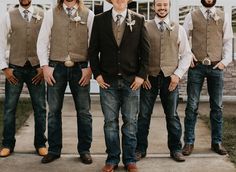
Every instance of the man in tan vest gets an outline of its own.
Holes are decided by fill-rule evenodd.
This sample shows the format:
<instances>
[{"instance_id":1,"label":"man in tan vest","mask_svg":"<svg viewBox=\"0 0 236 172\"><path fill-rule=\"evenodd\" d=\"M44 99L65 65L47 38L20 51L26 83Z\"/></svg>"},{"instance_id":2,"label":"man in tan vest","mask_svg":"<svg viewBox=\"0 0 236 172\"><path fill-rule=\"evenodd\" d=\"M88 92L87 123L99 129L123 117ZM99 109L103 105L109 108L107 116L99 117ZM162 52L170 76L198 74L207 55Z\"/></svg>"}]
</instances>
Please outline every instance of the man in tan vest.
<instances>
[{"instance_id":1,"label":"man in tan vest","mask_svg":"<svg viewBox=\"0 0 236 172\"><path fill-rule=\"evenodd\" d=\"M193 61L188 73L187 94L188 95L187 104L185 112L185 118L184 122L185 124L184 141L185 143L182 154L189 155L193 152L195 137L194 131L197 118L197 115L200 93L205 79L206 77L208 90L211 112L210 110L211 132L211 149L215 152L221 155L227 154L227 152L222 145L222 107L223 85L223 69L232 61L232 40L233 36L232 29L229 19L231 18L223 13L225 12L215 8L216 0L201 0L202 6L191 12L187 15L184 23L184 27L192 43Z\"/></svg>"},{"instance_id":2,"label":"man in tan vest","mask_svg":"<svg viewBox=\"0 0 236 172\"><path fill-rule=\"evenodd\" d=\"M1 22L0 27L0 67L6 77L5 90L4 119L4 124L2 148L0 152L0 157L5 157L10 155L14 150L16 140L15 139L15 114L17 105L24 83L27 85L31 99L34 112L35 126L35 130L34 145L37 153L42 156L46 155L47 151L45 143L47 140L44 134L46 127L46 113L45 90L45 84L43 80L43 72L39 65L39 61L36 52L36 47L37 37L41 26L43 15L43 11L31 5L31 0L19 0L19 8L10 11ZM8 43L10 45L9 64L7 63L6 56L6 52Z\"/></svg>"},{"instance_id":3,"label":"man in tan vest","mask_svg":"<svg viewBox=\"0 0 236 172\"><path fill-rule=\"evenodd\" d=\"M88 57L87 55L88 43L94 16L93 12L83 5L83 1L79 0L58 0L58 5L53 9L48 11L45 16L39 35L37 46L37 50L39 57L41 66L43 67L44 77L47 83L47 89L49 109L48 122L48 133L49 153L42 159L42 163L49 163L59 158L61 154L62 144L62 109L65 90L68 82L73 97L77 113L78 141L77 149L80 156L81 161L86 164L92 164L92 159L90 154L90 150L92 139L92 118L90 112L90 80L92 72L89 66L88 68ZM48 55L48 47L50 46L49 53Z\"/></svg>"},{"instance_id":4,"label":"man in tan vest","mask_svg":"<svg viewBox=\"0 0 236 172\"><path fill-rule=\"evenodd\" d=\"M169 20L170 0L153 0L154 8L156 15L154 19L147 22L147 29L150 36L150 42L151 46L148 70L148 76L143 85L140 97L140 110L138 118L137 146L136 151L136 161L146 156L148 144L148 138L151 116L157 95L159 94L166 118L168 134L168 147L170 151L170 155L175 161L180 162L186 161L185 160L182 155L181 135L182 133L181 126L177 111L179 95L178 88L179 81L189 67L192 59L190 47L187 38L186 34L182 26Z\"/></svg>"}]
</instances>

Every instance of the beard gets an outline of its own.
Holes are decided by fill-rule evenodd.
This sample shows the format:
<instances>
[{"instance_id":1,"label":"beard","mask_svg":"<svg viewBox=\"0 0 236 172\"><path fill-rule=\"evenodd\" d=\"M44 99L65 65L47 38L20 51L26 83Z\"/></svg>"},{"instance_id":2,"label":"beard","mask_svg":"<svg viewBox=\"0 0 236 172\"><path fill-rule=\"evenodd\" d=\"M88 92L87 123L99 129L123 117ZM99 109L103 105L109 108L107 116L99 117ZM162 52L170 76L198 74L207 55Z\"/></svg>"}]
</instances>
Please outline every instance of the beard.
<instances>
[{"instance_id":1,"label":"beard","mask_svg":"<svg viewBox=\"0 0 236 172\"><path fill-rule=\"evenodd\" d=\"M202 5L207 8L211 8L212 7L216 4L216 0L212 0L214 1L210 4L206 3L206 1L205 0L201 0Z\"/></svg>"},{"instance_id":2,"label":"beard","mask_svg":"<svg viewBox=\"0 0 236 172\"><path fill-rule=\"evenodd\" d=\"M30 5L31 4L31 0L28 0L28 3L24 3L22 2L24 1L20 0L20 4L22 7L26 7Z\"/></svg>"},{"instance_id":3,"label":"beard","mask_svg":"<svg viewBox=\"0 0 236 172\"><path fill-rule=\"evenodd\" d=\"M168 14L167 12L166 15L162 16L157 13L155 14L160 18L165 18Z\"/></svg>"},{"instance_id":4,"label":"beard","mask_svg":"<svg viewBox=\"0 0 236 172\"><path fill-rule=\"evenodd\" d=\"M64 1L70 2L74 1L72 0L66 0Z\"/></svg>"}]
</instances>

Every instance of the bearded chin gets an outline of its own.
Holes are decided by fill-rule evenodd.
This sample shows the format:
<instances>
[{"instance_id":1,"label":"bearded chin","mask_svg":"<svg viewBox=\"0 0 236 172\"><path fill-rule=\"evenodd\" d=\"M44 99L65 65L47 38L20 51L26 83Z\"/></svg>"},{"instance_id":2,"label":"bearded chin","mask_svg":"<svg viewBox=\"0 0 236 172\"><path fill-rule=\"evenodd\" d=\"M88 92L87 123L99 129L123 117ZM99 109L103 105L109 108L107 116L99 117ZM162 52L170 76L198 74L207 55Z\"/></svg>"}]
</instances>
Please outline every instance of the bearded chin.
<instances>
[{"instance_id":1,"label":"bearded chin","mask_svg":"<svg viewBox=\"0 0 236 172\"><path fill-rule=\"evenodd\" d=\"M212 7L216 4L216 0L213 0L212 4L205 3L207 2L205 0L201 0L202 5L207 8L211 8Z\"/></svg>"},{"instance_id":2,"label":"bearded chin","mask_svg":"<svg viewBox=\"0 0 236 172\"><path fill-rule=\"evenodd\" d=\"M160 16L157 12L156 15L160 18L165 18L168 14L168 13L164 16Z\"/></svg>"},{"instance_id":3,"label":"bearded chin","mask_svg":"<svg viewBox=\"0 0 236 172\"><path fill-rule=\"evenodd\" d=\"M20 5L23 7L26 7L30 5L31 3L31 1L30 1L26 4L25 4L21 2L20 1Z\"/></svg>"}]
</instances>

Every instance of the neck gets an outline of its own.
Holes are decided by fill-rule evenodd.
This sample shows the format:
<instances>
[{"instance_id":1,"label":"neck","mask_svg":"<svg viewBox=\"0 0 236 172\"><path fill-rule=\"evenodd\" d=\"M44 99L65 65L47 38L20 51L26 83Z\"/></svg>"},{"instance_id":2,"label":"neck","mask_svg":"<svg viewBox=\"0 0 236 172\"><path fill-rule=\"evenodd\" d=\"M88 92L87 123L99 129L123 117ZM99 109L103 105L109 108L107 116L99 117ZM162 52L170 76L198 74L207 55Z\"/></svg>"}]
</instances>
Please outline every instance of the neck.
<instances>
[{"instance_id":1,"label":"neck","mask_svg":"<svg viewBox=\"0 0 236 172\"><path fill-rule=\"evenodd\" d=\"M29 5L27 6L20 6L26 10L31 6Z\"/></svg>"},{"instance_id":2,"label":"neck","mask_svg":"<svg viewBox=\"0 0 236 172\"><path fill-rule=\"evenodd\" d=\"M120 14L121 13L125 11L126 9L127 8L122 9L118 9L114 8L115 11Z\"/></svg>"},{"instance_id":3,"label":"neck","mask_svg":"<svg viewBox=\"0 0 236 172\"><path fill-rule=\"evenodd\" d=\"M70 8L74 6L75 6L76 2L76 1L69 2L64 0L64 4L68 7Z\"/></svg>"}]
</instances>

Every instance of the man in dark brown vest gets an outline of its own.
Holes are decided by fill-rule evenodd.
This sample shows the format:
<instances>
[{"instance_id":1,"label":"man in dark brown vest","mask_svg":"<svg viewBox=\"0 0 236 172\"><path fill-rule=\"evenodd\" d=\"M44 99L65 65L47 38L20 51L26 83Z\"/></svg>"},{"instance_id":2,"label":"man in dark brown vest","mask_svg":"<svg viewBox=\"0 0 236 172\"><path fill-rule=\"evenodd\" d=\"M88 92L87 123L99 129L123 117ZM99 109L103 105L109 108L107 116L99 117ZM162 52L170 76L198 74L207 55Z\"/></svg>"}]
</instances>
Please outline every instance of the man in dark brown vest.
<instances>
[{"instance_id":1,"label":"man in dark brown vest","mask_svg":"<svg viewBox=\"0 0 236 172\"><path fill-rule=\"evenodd\" d=\"M44 134L46 127L46 113L45 90L45 84L43 80L43 72L39 65L39 62L36 51L36 44L39 31L41 26L43 15L43 11L31 5L31 0L19 0L19 8L13 10L8 13L0 24L0 67L6 76L5 91L4 118L4 124L2 148L0 152L0 156L3 157L9 156L14 150L15 144L15 114L17 105L24 83L27 85L31 99L34 112L35 126L35 130L34 145L36 150L39 155L43 156L47 154L46 144L45 146L46 138ZM7 63L6 54L7 44L10 44L9 64Z\"/></svg>"},{"instance_id":2,"label":"man in dark brown vest","mask_svg":"<svg viewBox=\"0 0 236 172\"><path fill-rule=\"evenodd\" d=\"M138 141L136 151L136 159L139 160L147 155L146 154L148 143L148 138L150 122L153 109L158 94L159 94L166 118L168 134L168 147L170 151L170 155L175 161L180 162L185 161L181 152L182 149L181 138L182 131L180 122L177 111L179 95L178 88L179 81L188 69L190 65L192 57L190 48L186 34L182 26L169 20L170 0L154 0L154 7L156 15L154 19L147 22L147 28L150 38L151 49L150 53L148 71L148 77L144 83L141 90L140 101L140 112L138 118L138 126L137 139Z\"/></svg>"},{"instance_id":3,"label":"man in dark brown vest","mask_svg":"<svg viewBox=\"0 0 236 172\"><path fill-rule=\"evenodd\" d=\"M95 17L91 36L91 40L89 48L89 54L91 66L94 76L100 87L101 105L105 120L104 129L106 145L106 151L108 155L105 166L102 169L103 172L112 172L118 165L120 161L121 148L120 147L119 124L119 111L121 111L123 121L122 130L122 159L125 166L129 172L137 172L135 160L137 113L138 113L140 87L146 77L146 72L148 63L149 49L149 42L146 29L144 24L145 22L144 17L127 9L127 4L132 0L108 0L113 6L112 10L107 11L102 14Z\"/></svg>"},{"instance_id":4,"label":"man in dark brown vest","mask_svg":"<svg viewBox=\"0 0 236 172\"><path fill-rule=\"evenodd\" d=\"M228 154L222 144L222 108L223 86L223 69L232 61L232 41L233 35L229 16L225 15L222 10L215 8L216 0L201 0L202 6L193 11L187 15L184 23L184 27L188 35L191 39L192 49L194 59L188 74L187 92L188 96L184 122L185 124L184 140L185 144L183 150L183 155L189 155L193 152L195 137L195 126L197 119L197 114L201 90L206 77L210 103L211 139L211 149L215 152L221 155Z\"/></svg>"},{"instance_id":5,"label":"man in dark brown vest","mask_svg":"<svg viewBox=\"0 0 236 172\"><path fill-rule=\"evenodd\" d=\"M93 12L83 5L83 1L79 0L58 0L58 4L54 9L50 10L46 13L38 39L37 49L40 61L40 65L43 66L44 77L48 85L47 89L49 109L48 122L48 132L49 154L42 159L42 163L49 163L60 157L62 146L62 116L61 112L63 104L64 94L68 82L73 97L77 113L78 141L77 148L81 161L86 164L92 164L92 159L90 154L90 150L92 139L92 118L90 112L90 80L92 72L89 66L88 68L88 54L87 56L88 43L94 15ZM48 47L50 47L49 54L48 53Z\"/></svg>"}]
</instances>

